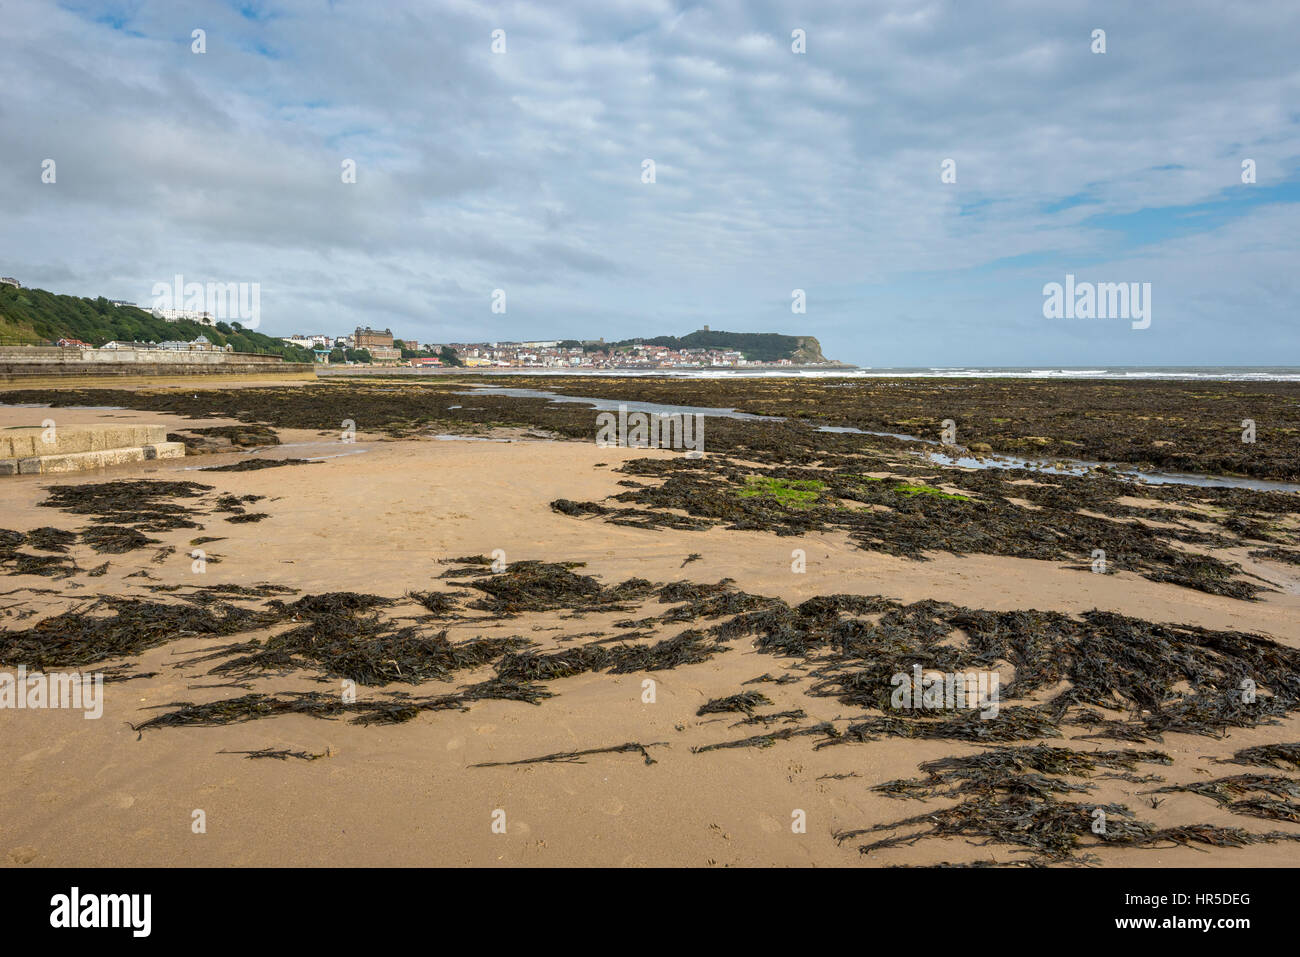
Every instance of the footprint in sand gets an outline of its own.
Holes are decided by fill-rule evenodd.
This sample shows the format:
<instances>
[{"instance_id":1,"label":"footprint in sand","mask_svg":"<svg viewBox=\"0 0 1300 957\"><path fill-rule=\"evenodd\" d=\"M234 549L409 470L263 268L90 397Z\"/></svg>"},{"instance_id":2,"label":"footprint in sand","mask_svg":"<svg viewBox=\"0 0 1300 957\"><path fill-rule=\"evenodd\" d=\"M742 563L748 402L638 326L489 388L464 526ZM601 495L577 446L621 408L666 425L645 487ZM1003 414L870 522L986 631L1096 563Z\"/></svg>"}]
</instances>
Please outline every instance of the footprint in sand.
<instances>
[{"instance_id":1,"label":"footprint in sand","mask_svg":"<svg viewBox=\"0 0 1300 957\"><path fill-rule=\"evenodd\" d=\"M452 751L458 750L464 747L464 740L460 738L454 738L447 741L445 750Z\"/></svg>"},{"instance_id":2,"label":"footprint in sand","mask_svg":"<svg viewBox=\"0 0 1300 957\"><path fill-rule=\"evenodd\" d=\"M110 800L112 804L118 808L123 810L131 808L135 802L134 796L124 793L119 792L112 795Z\"/></svg>"},{"instance_id":3,"label":"footprint in sand","mask_svg":"<svg viewBox=\"0 0 1300 957\"><path fill-rule=\"evenodd\" d=\"M29 863L35 859L38 853L35 847L28 846L21 846L13 849L8 853L8 858L12 863L21 865Z\"/></svg>"},{"instance_id":4,"label":"footprint in sand","mask_svg":"<svg viewBox=\"0 0 1300 957\"><path fill-rule=\"evenodd\" d=\"M485 734L490 734L496 730L496 726L491 724L486 724L475 728L475 732L480 735Z\"/></svg>"}]
</instances>

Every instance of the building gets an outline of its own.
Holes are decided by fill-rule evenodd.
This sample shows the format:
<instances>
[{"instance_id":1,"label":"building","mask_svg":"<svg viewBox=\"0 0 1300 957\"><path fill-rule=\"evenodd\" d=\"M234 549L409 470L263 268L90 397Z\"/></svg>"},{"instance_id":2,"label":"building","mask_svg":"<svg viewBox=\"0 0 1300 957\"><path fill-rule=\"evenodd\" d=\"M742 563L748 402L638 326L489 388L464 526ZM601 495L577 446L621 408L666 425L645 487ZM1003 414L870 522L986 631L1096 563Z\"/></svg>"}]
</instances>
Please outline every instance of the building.
<instances>
[{"instance_id":1,"label":"building","mask_svg":"<svg viewBox=\"0 0 1300 957\"><path fill-rule=\"evenodd\" d=\"M185 320L197 322L201 324L211 326L215 325L215 318L211 313L204 311L177 309L167 309L154 307L150 311L155 317L170 321L176 321Z\"/></svg>"},{"instance_id":2,"label":"building","mask_svg":"<svg viewBox=\"0 0 1300 957\"><path fill-rule=\"evenodd\" d=\"M129 350L152 349L157 348L156 344L148 342L130 341L118 341L114 340L106 343L100 348L104 350Z\"/></svg>"},{"instance_id":3,"label":"building","mask_svg":"<svg viewBox=\"0 0 1300 957\"><path fill-rule=\"evenodd\" d=\"M393 335L390 329L385 329L381 331L375 330L368 327L364 328L357 327L354 334L354 343L353 348L370 350L373 356L375 351L370 347L385 347L389 349L393 349Z\"/></svg>"},{"instance_id":4,"label":"building","mask_svg":"<svg viewBox=\"0 0 1300 957\"><path fill-rule=\"evenodd\" d=\"M391 346L375 345L357 347L366 349L369 353L374 361L379 362L395 362L401 360L401 351Z\"/></svg>"},{"instance_id":5,"label":"building","mask_svg":"<svg viewBox=\"0 0 1300 957\"><path fill-rule=\"evenodd\" d=\"M135 302L120 300L109 300L109 303L115 307L128 307L139 308Z\"/></svg>"},{"instance_id":6,"label":"building","mask_svg":"<svg viewBox=\"0 0 1300 957\"><path fill-rule=\"evenodd\" d=\"M204 336L200 335L192 341L164 341L157 344L153 348L166 349L172 351L233 351L233 347L229 345L222 347L217 346L212 343Z\"/></svg>"},{"instance_id":7,"label":"building","mask_svg":"<svg viewBox=\"0 0 1300 957\"><path fill-rule=\"evenodd\" d=\"M282 337L281 341L291 345L297 345L309 350L320 348L331 348L334 344L334 338L328 335L318 334L316 335L294 335L287 337Z\"/></svg>"},{"instance_id":8,"label":"building","mask_svg":"<svg viewBox=\"0 0 1300 957\"><path fill-rule=\"evenodd\" d=\"M16 278L10 277L0 277L0 284L6 284L11 285L17 288L22 288L20 283Z\"/></svg>"},{"instance_id":9,"label":"building","mask_svg":"<svg viewBox=\"0 0 1300 957\"><path fill-rule=\"evenodd\" d=\"M94 348L90 344L78 339L68 338L62 338L57 341L57 345L60 347L85 348Z\"/></svg>"}]
</instances>

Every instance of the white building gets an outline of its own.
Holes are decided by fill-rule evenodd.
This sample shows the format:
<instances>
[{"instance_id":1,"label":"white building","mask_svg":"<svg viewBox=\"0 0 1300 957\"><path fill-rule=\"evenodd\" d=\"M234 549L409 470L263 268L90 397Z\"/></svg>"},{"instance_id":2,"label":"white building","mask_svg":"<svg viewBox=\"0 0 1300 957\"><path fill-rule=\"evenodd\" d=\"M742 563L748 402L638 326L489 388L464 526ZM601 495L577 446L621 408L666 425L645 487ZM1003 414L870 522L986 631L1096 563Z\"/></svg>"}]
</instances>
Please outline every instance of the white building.
<instances>
[{"instance_id":1,"label":"white building","mask_svg":"<svg viewBox=\"0 0 1300 957\"><path fill-rule=\"evenodd\" d=\"M215 318L210 312L193 310L175 309L153 308L151 312L155 317L170 321L188 320L211 326L215 325Z\"/></svg>"},{"instance_id":2,"label":"white building","mask_svg":"<svg viewBox=\"0 0 1300 957\"><path fill-rule=\"evenodd\" d=\"M336 342L335 337L327 335L294 335L287 337L282 337L281 341L291 345L296 345L307 349L322 348L331 348Z\"/></svg>"}]
</instances>

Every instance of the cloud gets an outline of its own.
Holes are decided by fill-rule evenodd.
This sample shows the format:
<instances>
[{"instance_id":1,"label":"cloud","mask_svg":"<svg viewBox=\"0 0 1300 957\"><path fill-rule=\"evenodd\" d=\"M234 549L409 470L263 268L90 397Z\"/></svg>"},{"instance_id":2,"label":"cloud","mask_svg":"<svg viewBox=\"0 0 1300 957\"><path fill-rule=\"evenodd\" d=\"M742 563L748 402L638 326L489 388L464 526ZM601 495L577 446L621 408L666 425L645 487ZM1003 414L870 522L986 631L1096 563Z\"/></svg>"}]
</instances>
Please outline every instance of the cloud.
<instances>
[{"instance_id":1,"label":"cloud","mask_svg":"<svg viewBox=\"0 0 1300 957\"><path fill-rule=\"evenodd\" d=\"M141 300L160 278L262 282L263 329L277 333L341 330L376 322L413 338L464 339L683 333L698 325L819 335L828 354L869 364L1211 362L1298 361L1290 264L1298 257L1296 186L1300 181L1300 68L1291 49L1300 9L1278 0L1243 10L1162 1L1057 10L1020 0L975 5L948 0L849 7L787 3L552 2L331 4L300 0L251 4L10 0L0 27L0 240L2 273L59 291ZM1088 269L1097 279L1156 283L1153 329L1122 338L1041 320L1041 284ZM789 312L791 288L808 290L808 314ZM1244 335L1213 319L1227 309L1255 333ZM1240 183L1240 159L1257 161L1259 184ZM492 289L508 290L508 314L488 311ZM57 160L57 184L39 181L43 159ZM207 53L191 53L192 30L206 30ZM1095 28L1106 29L1107 53L1089 51ZM956 160L957 183L940 182L941 162ZM1230 205L1230 212L1188 217L1202 204ZM793 29L806 31L807 54L791 52ZM357 183L342 182L341 163L355 160ZM643 160L655 160L656 183L641 182ZM507 53L492 54L495 29L505 30Z\"/></svg>"}]
</instances>

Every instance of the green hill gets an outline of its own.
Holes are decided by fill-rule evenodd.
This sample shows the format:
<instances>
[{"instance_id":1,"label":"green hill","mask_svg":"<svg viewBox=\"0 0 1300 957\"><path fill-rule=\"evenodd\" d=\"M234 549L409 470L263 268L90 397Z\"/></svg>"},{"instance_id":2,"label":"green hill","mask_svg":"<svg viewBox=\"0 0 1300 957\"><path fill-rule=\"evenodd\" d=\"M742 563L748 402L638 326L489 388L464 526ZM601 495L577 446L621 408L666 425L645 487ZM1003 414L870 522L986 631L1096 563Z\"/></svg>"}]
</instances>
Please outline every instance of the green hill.
<instances>
[{"instance_id":1,"label":"green hill","mask_svg":"<svg viewBox=\"0 0 1300 957\"><path fill-rule=\"evenodd\" d=\"M309 362L314 358L308 350L242 327L237 323L218 322L215 327L188 320L168 321L153 316L150 312L134 307L113 305L103 297L92 299L51 293L42 289L20 288L0 283L0 345L52 343L61 338L74 338L99 346L111 340L155 342L170 340L190 341L202 335L218 346L231 345L235 352L279 355L290 361Z\"/></svg>"},{"instance_id":2,"label":"green hill","mask_svg":"<svg viewBox=\"0 0 1300 957\"><path fill-rule=\"evenodd\" d=\"M612 344L612 348L617 349L637 344L657 345L674 349L693 348L710 348L740 351L746 359L757 361L771 361L789 359L797 364L835 364L823 356L817 338L809 336L797 336L769 333L735 333L723 331L700 330L684 336L664 336L626 340Z\"/></svg>"}]
</instances>

